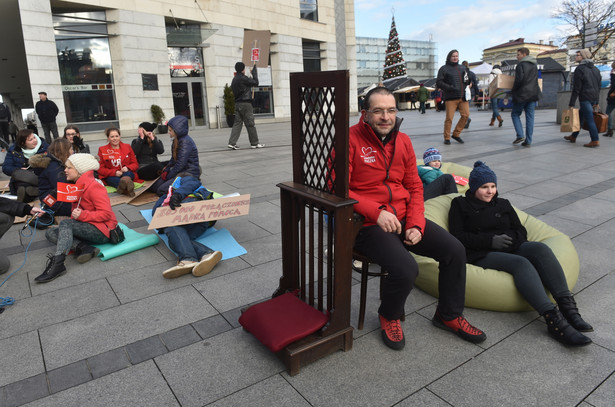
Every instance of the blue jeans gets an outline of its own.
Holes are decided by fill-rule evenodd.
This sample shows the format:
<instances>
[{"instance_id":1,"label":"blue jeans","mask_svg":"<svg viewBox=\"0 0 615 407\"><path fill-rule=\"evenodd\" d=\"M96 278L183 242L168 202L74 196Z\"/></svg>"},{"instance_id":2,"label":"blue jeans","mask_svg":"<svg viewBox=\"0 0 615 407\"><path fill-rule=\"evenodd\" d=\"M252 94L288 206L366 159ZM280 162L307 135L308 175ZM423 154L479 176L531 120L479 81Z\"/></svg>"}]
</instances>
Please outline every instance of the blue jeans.
<instances>
[{"instance_id":1,"label":"blue jeans","mask_svg":"<svg viewBox=\"0 0 615 407\"><path fill-rule=\"evenodd\" d=\"M185 260L190 261L199 261L205 255L212 253L212 249L194 240L208 229L207 222L204 223L200 223L168 227L164 228L164 233L167 235L170 247L178 256L179 261Z\"/></svg>"},{"instance_id":2,"label":"blue jeans","mask_svg":"<svg viewBox=\"0 0 615 407\"><path fill-rule=\"evenodd\" d=\"M498 109L499 99L495 98L497 99L491 99L492 118L493 119L495 120L500 114Z\"/></svg>"},{"instance_id":3,"label":"blue jeans","mask_svg":"<svg viewBox=\"0 0 615 407\"><path fill-rule=\"evenodd\" d=\"M108 186L109 185L116 188L118 187L121 177L114 176L111 176L104 179ZM123 173L122 177L127 176L129 176L133 181L135 177L135 176L133 172L129 171Z\"/></svg>"},{"instance_id":4,"label":"blue jeans","mask_svg":"<svg viewBox=\"0 0 615 407\"><path fill-rule=\"evenodd\" d=\"M516 133L516 138L523 138L523 129L520 117L522 112L525 112L526 123L525 140L527 144L532 144L532 139L534 123L534 113L536 105L535 101L530 102L513 102L511 117Z\"/></svg>"},{"instance_id":5,"label":"blue jeans","mask_svg":"<svg viewBox=\"0 0 615 407\"><path fill-rule=\"evenodd\" d=\"M599 141L598 131L593 117L593 106L599 102L585 101L580 101L580 110L579 110L581 126L586 122L588 126L591 140L594 141ZM571 133L571 136L576 138L580 132L578 131Z\"/></svg>"}]
</instances>

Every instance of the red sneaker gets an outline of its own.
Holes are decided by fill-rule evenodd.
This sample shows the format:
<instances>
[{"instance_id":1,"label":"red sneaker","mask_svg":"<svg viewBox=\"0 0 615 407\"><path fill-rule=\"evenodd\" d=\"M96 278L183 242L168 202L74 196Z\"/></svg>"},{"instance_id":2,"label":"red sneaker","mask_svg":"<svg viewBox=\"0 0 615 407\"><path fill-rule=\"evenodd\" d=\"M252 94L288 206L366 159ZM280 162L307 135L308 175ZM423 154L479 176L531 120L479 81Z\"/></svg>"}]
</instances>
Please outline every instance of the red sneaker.
<instances>
[{"instance_id":1,"label":"red sneaker","mask_svg":"<svg viewBox=\"0 0 615 407\"><path fill-rule=\"evenodd\" d=\"M405 340L402 329L401 324L399 319L395 320L388 320L380 315L381 331L384 343L389 347L395 350L402 350L405 345Z\"/></svg>"},{"instance_id":2,"label":"red sneaker","mask_svg":"<svg viewBox=\"0 0 615 407\"><path fill-rule=\"evenodd\" d=\"M446 330L456 333L460 337L465 340L474 343L478 343L483 342L486 338L485 333L479 329L473 326L467 321L463 315L448 321L441 318L437 310L432 320L432 324L437 327Z\"/></svg>"}]
</instances>

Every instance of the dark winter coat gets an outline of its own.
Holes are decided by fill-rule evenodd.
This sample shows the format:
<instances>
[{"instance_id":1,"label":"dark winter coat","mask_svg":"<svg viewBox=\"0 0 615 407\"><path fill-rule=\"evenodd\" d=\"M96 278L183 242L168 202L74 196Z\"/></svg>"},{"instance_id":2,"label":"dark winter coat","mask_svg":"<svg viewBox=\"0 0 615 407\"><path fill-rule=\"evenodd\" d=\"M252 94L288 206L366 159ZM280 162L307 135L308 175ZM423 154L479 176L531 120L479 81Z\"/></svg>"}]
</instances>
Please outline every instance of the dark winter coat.
<instances>
[{"instance_id":1,"label":"dark winter coat","mask_svg":"<svg viewBox=\"0 0 615 407\"><path fill-rule=\"evenodd\" d=\"M159 140L156 136L152 142L152 147L150 147L146 137L138 137L132 141L131 146L135 154L140 167L144 165L153 163L158 161L158 155L164 153L164 146L161 140Z\"/></svg>"},{"instance_id":2,"label":"dark winter coat","mask_svg":"<svg viewBox=\"0 0 615 407\"><path fill-rule=\"evenodd\" d=\"M515 78L512 90L512 94L513 102L522 103L538 101L540 97L540 91L538 83L538 74L536 58L532 56L526 56L518 63L515 69Z\"/></svg>"},{"instance_id":3,"label":"dark winter coat","mask_svg":"<svg viewBox=\"0 0 615 407\"><path fill-rule=\"evenodd\" d=\"M585 60L574 70L573 81L573 87L569 103L569 106L574 106L578 96L580 102L589 101L596 104L599 100L599 97L601 81L601 76L600 71L596 68L591 60Z\"/></svg>"},{"instance_id":4,"label":"dark winter coat","mask_svg":"<svg viewBox=\"0 0 615 407\"><path fill-rule=\"evenodd\" d=\"M41 123L50 123L55 122L58 111L59 111L57 105L51 100L48 99L44 101L38 101L35 106L35 109Z\"/></svg>"},{"instance_id":5,"label":"dark winter coat","mask_svg":"<svg viewBox=\"0 0 615 407\"><path fill-rule=\"evenodd\" d=\"M200 178L200 170L198 154L198 150L193 140L188 134L188 121L186 117L182 116L176 116L167 123L173 129L176 134L176 138L173 142L172 149L172 157L165 169L168 173L166 179L172 179L182 172L187 172L197 178Z\"/></svg>"},{"instance_id":6,"label":"dark winter coat","mask_svg":"<svg viewBox=\"0 0 615 407\"><path fill-rule=\"evenodd\" d=\"M492 248L492 238L496 235L506 234L513 239L511 246L501 251L508 252L515 252L521 244L527 241L527 231L520 221L514 209L508 200L499 198L497 193L490 203L479 200L470 191L466 191L465 197L461 196L453 199L449 212L449 232L459 240L466 247L467 261L471 264L484 257L490 252L496 250Z\"/></svg>"},{"instance_id":7,"label":"dark winter coat","mask_svg":"<svg viewBox=\"0 0 615 407\"><path fill-rule=\"evenodd\" d=\"M465 88L470 82L466 68L462 65L448 61L439 69L436 83L438 88L442 89L444 93L443 100L447 101L450 100L465 99Z\"/></svg>"},{"instance_id":8,"label":"dark winter coat","mask_svg":"<svg viewBox=\"0 0 615 407\"><path fill-rule=\"evenodd\" d=\"M66 176L64 172L64 163L50 153L45 154L38 154L31 157L30 164L32 168L38 168L42 170L39 176L38 191L39 200L42 202L45 197L50 194L57 199L57 182L67 183ZM61 202L57 201L51 208L57 216L70 216L71 210L71 204L66 202Z\"/></svg>"},{"instance_id":9,"label":"dark winter coat","mask_svg":"<svg viewBox=\"0 0 615 407\"><path fill-rule=\"evenodd\" d=\"M23 168L27 168L29 165L29 161L24 155L21 147L14 144L9 147L6 155L5 160L2 166L2 169L5 175L11 176L16 169ZM41 139L41 144L37 152L38 154L45 153L49 145L44 139ZM38 176L42 170L38 169L34 171Z\"/></svg>"},{"instance_id":10,"label":"dark winter coat","mask_svg":"<svg viewBox=\"0 0 615 407\"><path fill-rule=\"evenodd\" d=\"M615 73L611 72L610 77L610 88L608 92L607 99L607 104L610 105L615 105Z\"/></svg>"},{"instance_id":11,"label":"dark winter coat","mask_svg":"<svg viewBox=\"0 0 615 407\"><path fill-rule=\"evenodd\" d=\"M0 197L0 212L13 216L17 216L21 217L25 216L31 212L32 206L22 202L14 200L8 198Z\"/></svg>"},{"instance_id":12,"label":"dark winter coat","mask_svg":"<svg viewBox=\"0 0 615 407\"><path fill-rule=\"evenodd\" d=\"M257 70L256 66L251 70L252 78L247 77L244 73L237 73L233 79L231 83L231 88L235 97L235 102L251 102L252 100L251 88L259 85Z\"/></svg>"}]
</instances>

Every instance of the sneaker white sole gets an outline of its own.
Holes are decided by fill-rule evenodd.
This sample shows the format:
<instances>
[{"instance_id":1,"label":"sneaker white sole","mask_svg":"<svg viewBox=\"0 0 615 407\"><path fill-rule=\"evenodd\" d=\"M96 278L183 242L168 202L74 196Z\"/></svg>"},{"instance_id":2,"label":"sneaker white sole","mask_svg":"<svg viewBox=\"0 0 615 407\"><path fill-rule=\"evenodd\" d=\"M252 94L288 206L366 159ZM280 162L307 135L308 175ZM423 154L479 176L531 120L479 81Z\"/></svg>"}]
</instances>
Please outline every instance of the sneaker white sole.
<instances>
[{"instance_id":1,"label":"sneaker white sole","mask_svg":"<svg viewBox=\"0 0 615 407\"><path fill-rule=\"evenodd\" d=\"M164 278L171 279L179 277L186 274L190 273L193 269L198 263L196 262L189 262L182 265L178 265L166 270L162 274Z\"/></svg>"},{"instance_id":2,"label":"sneaker white sole","mask_svg":"<svg viewBox=\"0 0 615 407\"><path fill-rule=\"evenodd\" d=\"M192 274L196 277L204 276L205 275L212 271L212 270L218 263L222 258L222 253L219 251L215 251L209 255L195 266L192 270Z\"/></svg>"}]
</instances>

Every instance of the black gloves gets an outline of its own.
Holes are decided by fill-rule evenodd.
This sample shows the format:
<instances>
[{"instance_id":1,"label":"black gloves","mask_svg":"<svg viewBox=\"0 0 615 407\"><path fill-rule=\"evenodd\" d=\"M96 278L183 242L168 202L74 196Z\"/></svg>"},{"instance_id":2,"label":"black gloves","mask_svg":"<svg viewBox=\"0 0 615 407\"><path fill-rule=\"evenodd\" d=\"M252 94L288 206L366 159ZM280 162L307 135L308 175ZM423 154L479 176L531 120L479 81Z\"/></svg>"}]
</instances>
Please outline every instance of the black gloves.
<instances>
[{"instance_id":1,"label":"black gloves","mask_svg":"<svg viewBox=\"0 0 615 407\"><path fill-rule=\"evenodd\" d=\"M492 248L498 250L502 250L507 248L513 243L513 239L509 236L505 234L500 234L502 235L494 235L492 238Z\"/></svg>"},{"instance_id":2,"label":"black gloves","mask_svg":"<svg viewBox=\"0 0 615 407\"><path fill-rule=\"evenodd\" d=\"M175 208L180 207L181 207L181 203L182 199L181 195L177 193L174 193L171 197L169 203L171 210L175 210Z\"/></svg>"}]
</instances>

